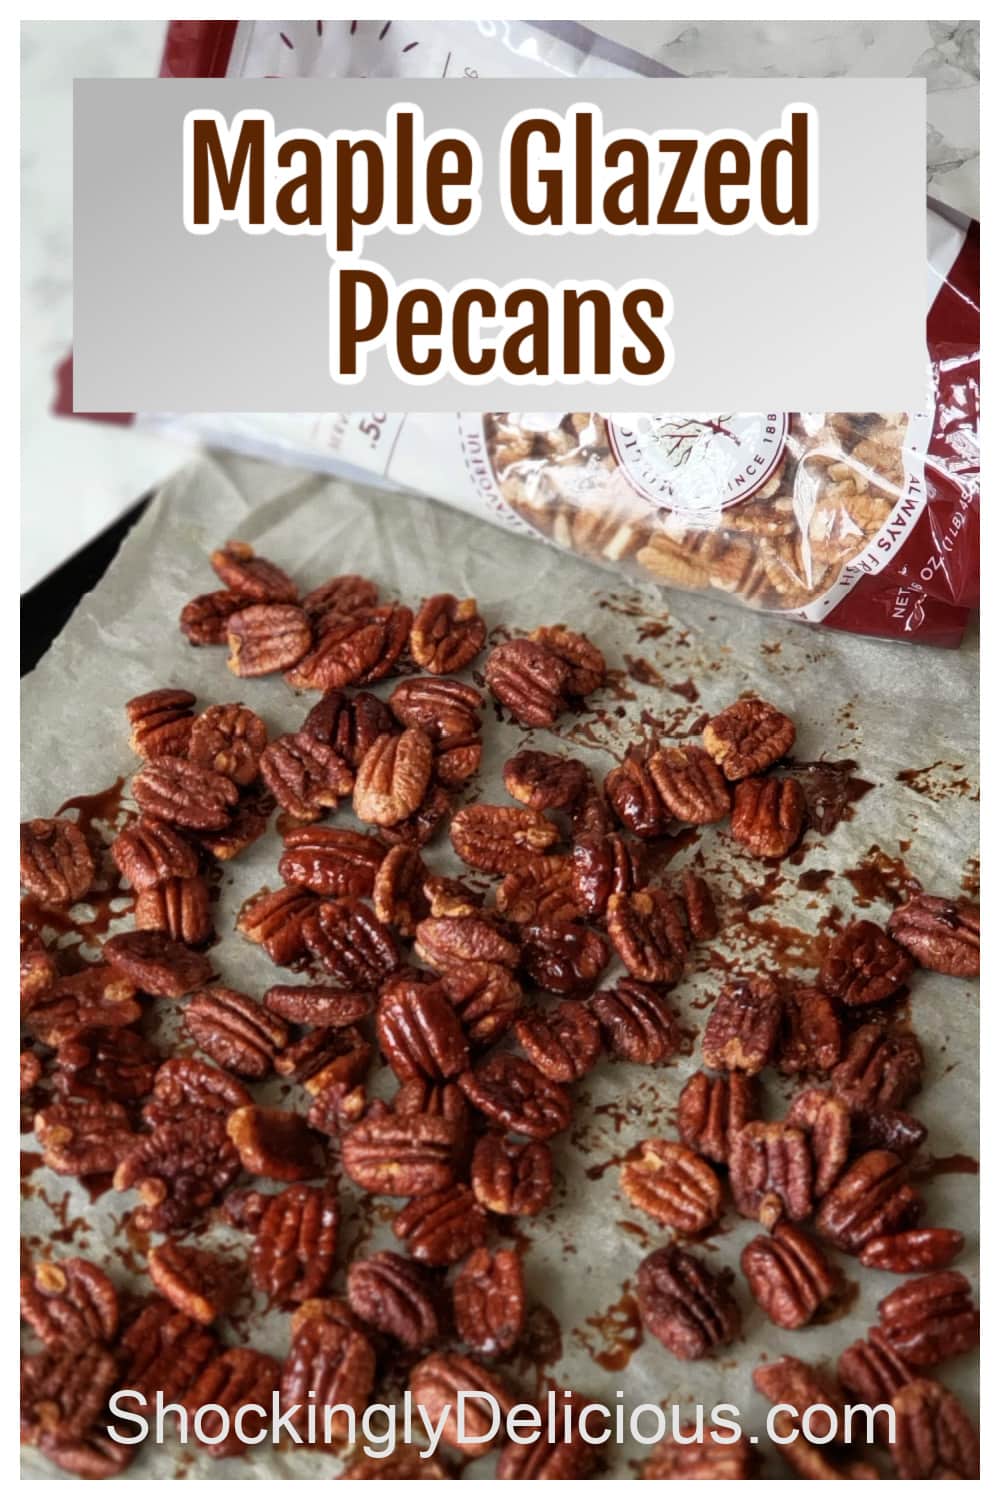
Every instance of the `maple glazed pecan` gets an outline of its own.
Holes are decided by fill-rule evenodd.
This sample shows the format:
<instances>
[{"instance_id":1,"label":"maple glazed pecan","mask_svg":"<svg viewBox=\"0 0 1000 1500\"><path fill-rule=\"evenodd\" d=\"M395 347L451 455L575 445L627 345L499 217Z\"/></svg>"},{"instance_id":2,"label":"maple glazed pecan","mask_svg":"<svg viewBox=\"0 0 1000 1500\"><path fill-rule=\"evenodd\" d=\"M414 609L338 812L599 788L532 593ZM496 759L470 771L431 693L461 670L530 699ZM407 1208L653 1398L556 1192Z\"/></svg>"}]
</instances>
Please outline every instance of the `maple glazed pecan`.
<instances>
[{"instance_id":1,"label":"maple glazed pecan","mask_svg":"<svg viewBox=\"0 0 1000 1500\"><path fill-rule=\"evenodd\" d=\"M459 599L450 594L437 594L426 599L413 619L409 641L410 653L417 665L434 674L445 674L461 670L479 654L486 642L486 627L473 598Z\"/></svg>"},{"instance_id":2,"label":"maple glazed pecan","mask_svg":"<svg viewBox=\"0 0 1000 1500\"><path fill-rule=\"evenodd\" d=\"M71 904L87 894L95 877L94 858L80 829L67 819L34 819L20 825L20 880L23 887L44 904L59 906Z\"/></svg>"},{"instance_id":3,"label":"maple glazed pecan","mask_svg":"<svg viewBox=\"0 0 1000 1500\"><path fill-rule=\"evenodd\" d=\"M638 1266L637 1299L643 1325L677 1358L684 1360L702 1359L714 1349L731 1343L740 1335L741 1313L729 1289L727 1276L714 1274L699 1258L671 1244L653 1252Z\"/></svg>"},{"instance_id":4,"label":"maple glazed pecan","mask_svg":"<svg viewBox=\"0 0 1000 1500\"><path fill-rule=\"evenodd\" d=\"M889 933L923 968L958 977L973 977L979 974L980 917L978 905L963 899L954 900L920 893L894 911L889 922Z\"/></svg>"},{"instance_id":5,"label":"maple glazed pecan","mask_svg":"<svg viewBox=\"0 0 1000 1500\"><path fill-rule=\"evenodd\" d=\"M703 732L703 741L706 749L728 780L737 781L756 775L789 753L795 739L795 727L793 722L772 705L760 699L747 698L739 700L709 721Z\"/></svg>"},{"instance_id":6,"label":"maple glazed pecan","mask_svg":"<svg viewBox=\"0 0 1000 1500\"><path fill-rule=\"evenodd\" d=\"M660 1223L690 1234L706 1229L718 1219L722 1209L722 1187L713 1169L694 1152L680 1143L652 1139L643 1142L631 1152L621 1169L620 1177L622 1190L633 1203Z\"/></svg>"}]
</instances>

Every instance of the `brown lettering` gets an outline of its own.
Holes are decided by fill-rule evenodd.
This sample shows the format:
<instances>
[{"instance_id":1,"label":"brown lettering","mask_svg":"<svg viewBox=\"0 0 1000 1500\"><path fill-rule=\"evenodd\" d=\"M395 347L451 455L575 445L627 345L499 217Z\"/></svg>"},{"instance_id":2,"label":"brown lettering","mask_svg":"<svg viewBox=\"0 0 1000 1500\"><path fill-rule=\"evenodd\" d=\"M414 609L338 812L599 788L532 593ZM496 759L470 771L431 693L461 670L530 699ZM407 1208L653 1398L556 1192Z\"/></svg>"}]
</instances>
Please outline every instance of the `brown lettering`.
<instances>
[{"instance_id":1,"label":"brown lettering","mask_svg":"<svg viewBox=\"0 0 1000 1500\"><path fill-rule=\"evenodd\" d=\"M472 155L466 143L458 139L448 139L434 142L427 153L426 196L430 216L439 224L451 226L465 223L471 215L472 197L468 192L461 194L452 209L445 208L444 191L448 187L470 188L474 168ZM454 158L455 165L449 168L445 163L449 157Z\"/></svg>"},{"instance_id":2,"label":"brown lettering","mask_svg":"<svg viewBox=\"0 0 1000 1500\"><path fill-rule=\"evenodd\" d=\"M207 226L209 220L210 182L214 178L223 208L230 213L235 210L244 176L249 167L249 223L264 224L265 186L265 167L264 160L265 128L263 120L246 120L242 122L233 154L231 170L227 168L217 122L213 120L194 120L192 134L193 156L193 223Z\"/></svg>"},{"instance_id":3,"label":"brown lettering","mask_svg":"<svg viewBox=\"0 0 1000 1500\"><path fill-rule=\"evenodd\" d=\"M768 223L778 226L790 223L803 225L807 223L808 202L808 115L796 110L791 117L791 135L789 140L772 139L762 149L760 169L761 175L760 191L762 212ZM778 161L785 154L789 157L790 201L785 208L778 203Z\"/></svg>"},{"instance_id":4,"label":"brown lettering","mask_svg":"<svg viewBox=\"0 0 1000 1500\"><path fill-rule=\"evenodd\" d=\"M275 211L280 221L288 226L306 223L322 225L322 183L323 165L322 148L317 142L307 139L283 141L279 148L277 162L279 168L286 169L293 165L296 155L301 154L304 161L302 172L282 185L276 196ZM300 208L295 207L295 196L300 190L304 192L304 205Z\"/></svg>"},{"instance_id":5,"label":"brown lettering","mask_svg":"<svg viewBox=\"0 0 1000 1500\"><path fill-rule=\"evenodd\" d=\"M592 337L587 340L593 356L591 368L596 375L605 375L610 372L611 354L611 301L605 292L595 289L582 291L566 290L563 296L563 316L564 338L563 367L567 375L581 374L582 326L585 308L592 308Z\"/></svg>"},{"instance_id":6,"label":"brown lettering","mask_svg":"<svg viewBox=\"0 0 1000 1500\"><path fill-rule=\"evenodd\" d=\"M441 335L443 319L440 299L432 292L417 288L406 291L399 299L396 322L396 348L399 364L409 375L422 376L433 374L441 365L441 350L431 347L424 358L418 357L414 348L414 339L421 337L436 337ZM417 315L420 307L425 310L423 316Z\"/></svg>"},{"instance_id":7,"label":"brown lettering","mask_svg":"<svg viewBox=\"0 0 1000 1500\"><path fill-rule=\"evenodd\" d=\"M508 295L504 303L504 317L515 318L524 305L532 311L532 319L526 326L516 331L505 340L503 351L504 363L508 373L515 375L549 375L549 308L545 293L534 289L520 289ZM530 356L526 351L530 346Z\"/></svg>"},{"instance_id":8,"label":"brown lettering","mask_svg":"<svg viewBox=\"0 0 1000 1500\"><path fill-rule=\"evenodd\" d=\"M336 169L336 249L342 252L351 252L354 237L353 230L355 225L369 226L377 221L382 211L384 200L384 165L381 151L375 141L361 140L353 142L337 138L335 159ZM359 205L354 202L354 161L356 157L363 158L366 165L365 201Z\"/></svg>"},{"instance_id":9,"label":"brown lettering","mask_svg":"<svg viewBox=\"0 0 1000 1500\"><path fill-rule=\"evenodd\" d=\"M510 202L514 213L521 222L528 225L539 225L548 222L560 227L563 222L562 186L560 172L556 169L538 170L537 179L546 192L542 209L534 209L530 206L528 193L529 179L528 161L532 136L540 135L548 152L557 151L561 140L559 128L554 122L545 119L531 118L518 124L511 137L509 153L510 185Z\"/></svg>"},{"instance_id":10,"label":"brown lettering","mask_svg":"<svg viewBox=\"0 0 1000 1500\"><path fill-rule=\"evenodd\" d=\"M723 203L723 187L748 187L751 173L751 158L747 147L738 139L723 139L713 143L706 152L704 178L704 201L707 214L715 223L722 225L735 225L745 221L749 213L749 195L738 195L728 210ZM725 157L732 157L733 165L726 168Z\"/></svg>"},{"instance_id":11,"label":"brown lettering","mask_svg":"<svg viewBox=\"0 0 1000 1500\"><path fill-rule=\"evenodd\" d=\"M661 319L665 313L664 300L661 294L651 289L634 289L625 294L622 305L622 315L627 327L647 352L648 358L640 358L635 348L626 345L622 352L622 365L629 374L640 376L654 375L664 368L665 360L664 346L658 334L650 326L640 310L643 305L648 307L648 319Z\"/></svg>"},{"instance_id":12,"label":"brown lettering","mask_svg":"<svg viewBox=\"0 0 1000 1500\"><path fill-rule=\"evenodd\" d=\"M341 269L338 274L339 290L336 333L338 344L339 371L345 375L356 375L358 371L357 358L358 345L376 340L384 331L388 315L388 293L382 278L369 271L356 269ZM358 323L361 316L359 292L363 286L367 290L369 299L369 312L365 323Z\"/></svg>"},{"instance_id":13,"label":"brown lettering","mask_svg":"<svg viewBox=\"0 0 1000 1500\"><path fill-rule=\"evenodd\" d=\"M697 141L679 139L658 142L661 155L675 151L677 159L671 171L658 212L656 221L657 225L676 225L697 224L698 216L695 211L688 210L680 211L677 206L684 189L697 153Z\"/></svg>"},{"instance_id":14,"label":"brown lettering","mask_svg":"<svg viewBox=\"0 0 1000 1500\"><path fill-rule=\"evenodd\" d=\"M497 353L493 349L483 348L478 358L472 356L470 320L473 308L479 306L483 320L491 320L497 317L496 299L484 289L470 288L458 294L454 303L453 322L454 326L453 339L455 363L464 374L472 376L488 374L494 367Z\"/></svg>"}]
</instances>

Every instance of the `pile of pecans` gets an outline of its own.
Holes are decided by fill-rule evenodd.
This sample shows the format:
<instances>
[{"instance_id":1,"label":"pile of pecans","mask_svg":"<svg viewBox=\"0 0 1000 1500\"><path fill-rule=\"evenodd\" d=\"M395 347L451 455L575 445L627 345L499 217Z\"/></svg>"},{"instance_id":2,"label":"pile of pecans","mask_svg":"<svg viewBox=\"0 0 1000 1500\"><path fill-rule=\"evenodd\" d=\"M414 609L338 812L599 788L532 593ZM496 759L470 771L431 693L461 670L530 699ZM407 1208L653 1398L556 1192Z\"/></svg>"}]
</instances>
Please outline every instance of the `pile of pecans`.
<instances>
[{"instance_id":1,"label":"pile of pecans","mask_svg":"<svg viewBox=\"0 0 1000 1500\"><path fill-rule=\"evenodd\" d=\"M109 854L135 894L133 928L104 940L101 961L71 970L40 922L21 926L22 1101L49 1169L139 1195L130 1221L147 1242L148 1296L127 1298L102 1268L78 1257L35 1263L21 1279L21 1314L42 1345L23 1359L22 1436L74 1475L114 1477L137 1452L106 1437L108 1395L124 1387L196 1407L305 1402L363 1409L384 1372L406 1360L406 1385L436 1422L462 1390L490 1391L505 1412L522 1398L502 1365L524 1336L526 1293L521 1252L490 1243L551 1203L555 1181L550 1144L575 1118L571 1087L604 1057L652 1068L682 1051L683 1027L670 999L693 949L718 934L712 890L690 866L676 889L648 881L655 844L680 826L721 823L755 858L780 860L803 834L803 788L779 767L796 738L792 720L759 698L742 698L707 721L701 744L632 749L598 787L583 761L526 747L503 766L510 804L456 803L481 764L483 693L450 675L472 664L488 641L475 601L437 594L413 614L358 576L335 577L300 600L293 580L234 541L211 558L225 588L186 605L180 627L195 645L227 643L236 676L284 672L291 686L322 691L298 731L271 739L260 717L240 702L204 708L184 689L157 689L129 702L135 811L115 835ZM644 1139L621 1165L621 1191L672 1238L637 1267L638 1308L646 1331L679 1360L701 1359L740 1338L741 1311L730 1284L687 1245L718 1222L727 1202L762 1228L739 1258L749 1292L775 1326L794 1331L835 1311L845 1286L831 1251L913 1279L884 1297L878 1326L839 1355L837 1381L791 1357L758 1367L753 1381L769 1402L799 1413L815 1403L890 1402L897 1418L889 1455L899 1478L974 1477L979 1439L956 1398L927 1372L979 1342L968 1280L950 1267L965 1243L956 1230L925 1225L910 1167L927 1131L905 1108L922 1083L920 1041L891 1007L918 966L959 977L979 974L979 911L967 901L915 894L895 911L886 930L859 920L838 932L813 983L792 985L759 972L724 985L701 1036L702 1062L679 1096L676 1140ZM548 727L602 688L607 668L598 647L561 625L493 645L481 681L518 725ZM307 983L276 979L259 999L223 984L211 961L213 872L262 836L276 805L284 841L278 885L245 903L236 926L277 968L305 973ZM20 880L35 904L62 917L93 890L101 856L73 821L56 817L22 824ZM352 1259L334 1296L341 1209L334 1181L337 1169L364 1193L402 1200L390 1224L400 1247ZM748 1438L724 1446L666 1440L645 1463L644 1478L752 1478L755 1450ZM601 1452L583 1441L542 1437L500 1450L498 1478L588 1478ZM217 1329L245 1281L290 1317L286 1357L223 1343ZM879 1477L870 1460L798 1437L781 1452L803 1478ZM343 1478L451 1477L444 1463L397 1451L390 1459L350 1461ZM153 1004L180 999L181 1047L165 1057L141 1028ZM197 1239L212 1214L248 1237L245 1268L203 1247ZM758 1081L768 1067L804 1081L780 1120L765 1119ZM435 873L421 852L445 822L465 877ZM460 1438L452 1411L443 1440L468 1460L486 1451L490 1410ZM296 1110L262 1103L252 1089L274 1079L302 1091ZM387 1102L369 1089L378 1054L397 1080ZM322 821L349 799L365 831ZM206 1448L220 1458L244 1450L234 1434ZM395 673L400 679L384 701L366 689ZM625 975L599 987L614 958Z\"/></svg>"}]
</instances>

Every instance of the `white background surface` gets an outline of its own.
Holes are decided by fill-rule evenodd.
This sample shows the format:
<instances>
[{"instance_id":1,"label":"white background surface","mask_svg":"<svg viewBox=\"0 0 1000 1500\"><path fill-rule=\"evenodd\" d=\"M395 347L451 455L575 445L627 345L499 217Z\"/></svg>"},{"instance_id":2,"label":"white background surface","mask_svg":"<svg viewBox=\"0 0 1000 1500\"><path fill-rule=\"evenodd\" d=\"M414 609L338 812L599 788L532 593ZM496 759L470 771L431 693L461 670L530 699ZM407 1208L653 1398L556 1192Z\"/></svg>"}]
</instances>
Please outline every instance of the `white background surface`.
<instances>
[{"instance_id":1,"label":"white background surface","mask_svg":"<svg viewBox=\"0 0 1000 1500\"><path fill-rule=\"evenodd\" d=\"M74 77L151 77L157 71L165 23L154 21L30 21L22 29L22 153L23 431L21 589L31 587L181 463L186 456L166 441L120 427L51 417L55 368L68 350L72 332L72 81ZM922 76L928 78L928 158L932 193L968 213L978 214L978 37L975 22L816 22L620 21L596 23L601 30L687 74L799 74L817 76Z\"/></svg>"}]
</instances>

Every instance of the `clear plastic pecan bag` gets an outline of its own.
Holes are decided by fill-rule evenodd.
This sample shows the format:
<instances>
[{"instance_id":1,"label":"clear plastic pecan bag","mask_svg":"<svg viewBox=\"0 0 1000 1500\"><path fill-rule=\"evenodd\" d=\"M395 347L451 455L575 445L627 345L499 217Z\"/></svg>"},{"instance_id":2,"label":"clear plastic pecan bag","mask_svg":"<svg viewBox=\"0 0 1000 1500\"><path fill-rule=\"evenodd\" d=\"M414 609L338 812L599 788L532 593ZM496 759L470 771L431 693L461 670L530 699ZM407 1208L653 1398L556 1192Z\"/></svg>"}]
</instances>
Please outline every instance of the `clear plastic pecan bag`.
<instances>
[{"instance_id":1,"label":"clear plastic pecan bag","mask_svg":"<svg viewBox=\"0 0 1000 1500\"><path fill-rule=\"evenodd\" d=\"M928 216L928 403L922 413L453 413L211 414L149 420L179 434L397 489L426 494L647 581L727 598L746 606L862 634L956 647L978 598L979 424L979 225L931 207Z\"/></svg>"}]
</instances>

